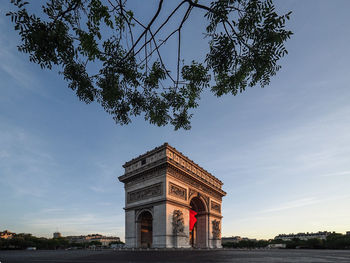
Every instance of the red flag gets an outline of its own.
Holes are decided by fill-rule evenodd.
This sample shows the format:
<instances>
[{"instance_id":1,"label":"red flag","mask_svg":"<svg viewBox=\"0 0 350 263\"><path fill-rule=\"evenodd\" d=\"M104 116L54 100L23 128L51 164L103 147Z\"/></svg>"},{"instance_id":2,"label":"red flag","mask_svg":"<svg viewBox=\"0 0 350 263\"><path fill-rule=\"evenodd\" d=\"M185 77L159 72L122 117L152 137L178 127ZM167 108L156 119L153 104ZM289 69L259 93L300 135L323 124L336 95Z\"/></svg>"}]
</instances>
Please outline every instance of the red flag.
<instances>
[{"instance_id":1,"label":"red flag","mask_svg":"<svg viewBox=\"0 0 350 263\"><path fill-rule=\"evenodd\" d=\"M198 213L190 209L190 221L189 225L190 227L190 231L192 231L195 224L197 220L197 218L195 217L197 214Z\"/></svg>"}]
</instances>

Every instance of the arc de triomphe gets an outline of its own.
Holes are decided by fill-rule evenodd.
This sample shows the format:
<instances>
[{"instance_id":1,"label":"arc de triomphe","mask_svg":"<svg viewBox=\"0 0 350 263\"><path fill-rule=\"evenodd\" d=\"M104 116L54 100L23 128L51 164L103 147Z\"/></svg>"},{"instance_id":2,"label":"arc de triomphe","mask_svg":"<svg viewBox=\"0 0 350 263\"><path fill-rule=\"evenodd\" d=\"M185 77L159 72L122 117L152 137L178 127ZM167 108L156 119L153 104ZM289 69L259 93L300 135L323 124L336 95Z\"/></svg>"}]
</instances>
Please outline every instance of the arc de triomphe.
<instances>
[{"instance_id":1,"label":"arc de triomphe","mask_svg":"<svg viewBox=\"0 0 350 263\"><path fill-rule=\"evenodd\" d=\"M209 248L221 248L221 223L222 217L221 213L222 197L227 194L222 190L222 182L171 146L166 143L129 161L124 164L125 174L119 177L120 181L124 183L125 191L125 236L126 246L130 248L146 247L161 248L188 248L192 247Z\"/></svg>"}]
</instances>

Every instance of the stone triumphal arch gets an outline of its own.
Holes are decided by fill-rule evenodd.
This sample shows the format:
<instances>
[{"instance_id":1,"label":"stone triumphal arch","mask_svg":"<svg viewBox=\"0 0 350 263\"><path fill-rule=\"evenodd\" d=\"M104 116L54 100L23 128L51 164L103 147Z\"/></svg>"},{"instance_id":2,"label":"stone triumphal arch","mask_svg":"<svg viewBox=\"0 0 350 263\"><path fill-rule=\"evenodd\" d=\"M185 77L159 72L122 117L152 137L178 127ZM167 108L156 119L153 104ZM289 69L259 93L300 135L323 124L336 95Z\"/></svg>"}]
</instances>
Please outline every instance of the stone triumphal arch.
<instances>
[{"instance_id":1,"label":"stone triumphal arch","mask_svg":"<svg viewBox=\"0 0 350 263\"><path fill-rule=\"evenodd\" d=\"M119 177L120 181L124 183L125 191L125 234L126 246L132 248L188 248L192 247L205 248L221 248L221 223L222 217L221 213L222 197L226 195L222 188L222 182L171 146L166 143L124 164L125 174Z\"/></svg>"}]
</instances>

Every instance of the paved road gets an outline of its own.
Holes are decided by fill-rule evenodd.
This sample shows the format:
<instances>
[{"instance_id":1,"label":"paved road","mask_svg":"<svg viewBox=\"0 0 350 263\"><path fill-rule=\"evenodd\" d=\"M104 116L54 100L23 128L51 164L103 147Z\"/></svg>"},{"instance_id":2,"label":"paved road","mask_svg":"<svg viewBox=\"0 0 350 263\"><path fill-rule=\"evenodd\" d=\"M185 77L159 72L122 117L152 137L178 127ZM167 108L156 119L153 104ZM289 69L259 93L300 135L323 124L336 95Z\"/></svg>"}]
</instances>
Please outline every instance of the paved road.
<instances>
[{"instance_id":1,"label":"paved road","mask_svg":"<svg viewBox=\"0 0 350 263\"><path fill-rule=\"evenodd\" d=\"M75 250L77 251L0 251L0 263L11 263L24 262L28 263L49 262L54 262L61 263L65 262L80 263L101 262L105 263L114 262L152 262L156 263L175 262L260 262L303 262L307 263L312 262L350 262L350 250L210 250L180 250L174 251L170 250L146 251L112 251L110 250L100 251Z\"/></svg>"}]
</instances>

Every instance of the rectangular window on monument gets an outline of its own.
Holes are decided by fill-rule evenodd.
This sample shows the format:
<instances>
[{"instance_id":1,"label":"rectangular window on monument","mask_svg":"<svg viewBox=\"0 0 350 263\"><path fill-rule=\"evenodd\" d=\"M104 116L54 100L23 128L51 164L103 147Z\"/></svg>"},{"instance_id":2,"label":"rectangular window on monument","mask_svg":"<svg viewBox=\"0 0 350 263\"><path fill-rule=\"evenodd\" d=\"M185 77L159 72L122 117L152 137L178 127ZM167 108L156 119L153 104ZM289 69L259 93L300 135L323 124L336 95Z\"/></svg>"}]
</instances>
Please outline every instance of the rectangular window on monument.
<instances>
[{"instance_id":1,"label":"rectangular window on monument","mask_svg":"<svg viewBox=\"0 0 350 263\"><path fill-rule=\"evenodd\" d=\"M195 224L197 220L197 218L195 217L197 214L198 213L190 209L190 221L189 225L190 227L190 231L192 231Z\"/></svg>"}]
</instances>

